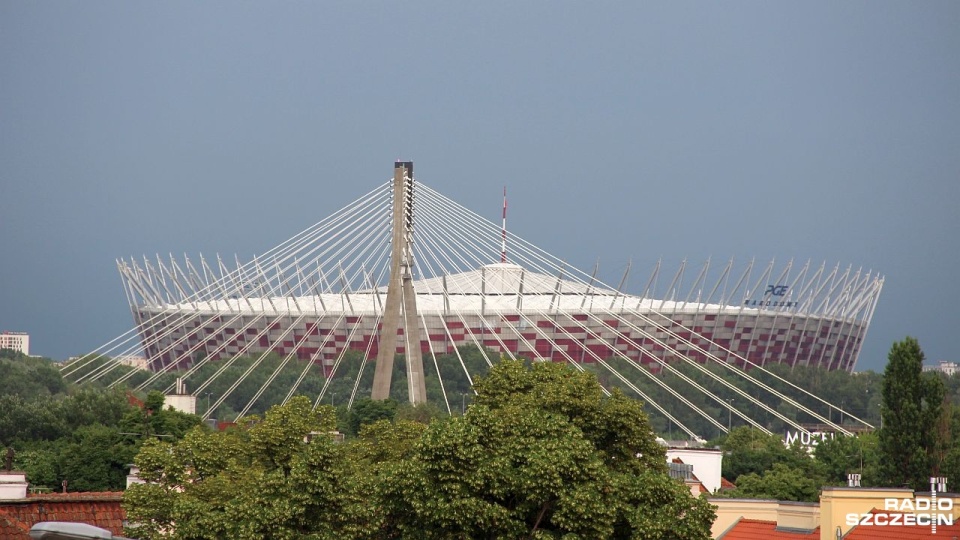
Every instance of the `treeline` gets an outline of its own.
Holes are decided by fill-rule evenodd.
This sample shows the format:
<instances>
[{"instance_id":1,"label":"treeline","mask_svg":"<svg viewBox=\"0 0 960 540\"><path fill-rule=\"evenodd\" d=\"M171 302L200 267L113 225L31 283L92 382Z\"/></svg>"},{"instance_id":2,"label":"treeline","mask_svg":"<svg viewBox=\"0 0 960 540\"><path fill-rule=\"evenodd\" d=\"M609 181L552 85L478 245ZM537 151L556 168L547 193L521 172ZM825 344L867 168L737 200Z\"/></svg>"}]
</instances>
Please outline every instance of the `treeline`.
<instances>
[{"instance_id":1,"label":"treeline","mask_svg":"<svg viewBox=\"0 0 960 540\"><path fill-rule=\"evenodd\" d=\"M371 394L375 362L363 360L362 352L348 349L339 362L328 384L321 366L293 360L287 362L275 353L222 359L205 363L185 379L188 392L197 396L197 414L226 421L234 421L240 412L247 414L261 414L273 405L284 402L295 396L303 396L317 403L326 384L328 388L323 393L323 403L339 406ZM473 394L471 380L487 373L490 364L499 360L497 353L464 346L455 354L438 355L435 366L431 355L424 358L425 382L429 401L443 411L461 412L470 401ZM87 385L106 388L120 379L122 387L136 389L155 376L153 372L115 364L108 356L80 360L82 366L69 376L69 380L81 380ZM403 355L398 355L395 360L391 382L391 396L399 402L409 401L406 382L406 365ZM176 378L186 376L188 369L176 369L160 375L146 386L146 390L172 391ZM437 365L443 378L438 377Z\"/></svg>"},{"instance_id":2,"label":"treeline","mask_svg":"<svg viewBox=\"0 0 960 540\"><path fill-rule=\"evenodd\" d=\"M824 423L750 381L750 377L784 394L829 420L852 430L880 427L882 375L871 371L850 373L806 366L771 365L749 369L745 378L740 371L717 363L697 364L675 361L664 367L642 367L615 357L604 364L586 363L581 367L594 373L606 388L621 388L627 395L643 400L631 385L675 417L679 423L706 440L722 434L717 424L730 428L748 424L739 414L754 419L770 431L783 435L790 427L788 423L762 408L754 399L794 422L808 427ZM287 362L274 353L206 362L185 380L189 392L197 396L196 413L224 421L234 421L239 414L261 414L270 406L301 394L315 402L322 401L338 407L370 395L375 362L363 360L361 352L347 350L328 383L320 366L295 360ZM465 345L454 354L424 355L424 369L428 400L441 411L459 414L472 401L471 379L485 375L491 363L499 361L498 353ZM4 371L0 389L17 389L21 395L53 395L67 390L55 367L42 360L28 359L29 370L14 374ZM114 363L100 356L69 376L70 380L84 379L85 385L104 388L123 377L122 387L136 389L156 374L119 365L107 371L103 368ZM647 408L654 430L667 440L688 438L688 434L649 403ZM399 402L407 401L406 364L401 354L394 361L391 396ZM187 370L173 370L158 377L144 389L171 392L176 378L185 375ZM948 401L960 404L960 375L949 377L941 376ZM670 387L704 414L696 411L663 387ZM694 384L712 393L712 397L696 388Z\"/></svg>"},{"instance_id":3,"label":"treeline","mask_svg":"<svg viewBox=\"0 0 960 540\"><path fill-rule=\"evenodd\" d=\"M357 437L341 442L328 435L336 420L329 404L315 409L305 397L271 409L263 418L223 432L193 431L178 443L150 442L136 458L145 483L130 488L123 497L132 536L146 540L171 538L327 538L367 540L390 538L673 538L677 540L706 540L715 515L711 504L668 475L664 449L655 441L640 403L617 393L605 397L593 376L559 364L543 363L531 366L515 361L500 361L476 385L476 400L463 416L447 416L425 424L396 417L364 425Z\"/></svg>"},{"instance_id":4,"label":"treeline","mask_svg":"<svg viewBox=\"0 0 960 540\"><path fill-rule=\"evenodd\" d=\"M61 376L57 365L48 359L28 356L18 351L10 349L0 348L0 396L11 394L42 397L62 394L67 391L67 384Z\"/></svg>"},{"instance_id":5,"label":"treeline","mask_svg":"<svg viewBox=\"0 0 960 540\"><path fill-rule=\"evenodd\" d=\"M145 440L156 437L178 439L201 421L198 417L163 409L163 395L157 392L147 395L144 404L124 389L78 388L64 383L55 364L47 359L32 358L11 350L1 350L0 355L0 446L14 449L14 467L25 472L33 489L43 491L100 491L124 489L128 468Z\"/></svg>"},{"instance_id":6,"label":"treeline","mask_svg":"<svg viewBox=\"0 0 960 540\"><path fill-rule=\"evenodd\" d=\"M751 400L757 400L793 422L809 426L826 423L788 403L749 379L754 379L786 395L830 421L854 430L880 426L882 375L872 371L850 373L813 367L777 364L746 370L748 378L730 367L715 363L693 365L682 361L671 362L668 367L642 367L615 357L604 364L586 363L580 366L594 373L606 388L621 388L625 394L642 399L630 385L671 413L686 428L707 440L722 433L717 425L735 427L748 424L739 414L755 419L768 430L782 435L789 427L787 423ZM328 384L319 365L294 360L287 362L274 353L207 362L186 379L188 391L196 395L198 415L214 409L206 416L232 422L240 412L260 415L270 406L301 394L317 403L322 393L324 403L340 406L370 395L375 362L364 361L359 351L346 351ZM471 379L485 375L491 363L499 361L498 353L465 345L454 354L424 355L424 369L428 400L439 409L454 414L461 412L472 400ZM135 389L155 374L119 365L98 379L95 384L104 386L129 375L123 385ZM647 408L654 430L666 439L688 438L686 433L650 404ZM394 362L391 396L399 402L407 402L406 365L402 354ZM173 388L175 379L187 370L173 370L160 376L146 388L166 391ZM960 404L960 376L942 377L949 400ZM110 359L98 358L69 378L75 381L87 372L100 370ZM662 386L669 386L704 413L697 412ZM714 394L708 397L688 380Z\"/></svg>"},{"instance_id":7,"label":"treeline","mask_svg":"<svg viewBox=\"0 0 960 540\"><path fill-rule=\"evenodd\" d=\"M729 429L749 424L742 416L753 419L769 430L782 436L786 430L797 430L764 407L771 409L785 418L804 426L825 425L829 421L855 430L879 425L882 397L880 392L882 377L873 371L851 373L840 371L830 371L817 367L776 364L743 370L716 363L698 364L676 361L666 366L647 370L620 359L613 359L607 363L643 393L674 416L679 423L703 438L712 438L722 433L717 424ZM679 426L651 406L647 409L656 430L666 438L688 438ZM605 385L622 388L627 394L637 394L606 368L595 364L590 367ZM818 414L823 418L810 415L776 394L781 394ZM677 392L680 397L665 389L664 385ZM684 400L688 401L702 413L687 404Z\"/></svg>"},{"instance_id":8,"label":"treeline","mask_svg":"<svg viewBox=\"0 0 960 540\"><path fill-rule=\"evenodd\" d=\"M929 477L946 477L955 483L960 480L960 407L957 400L957 376L946 377L939 373L922 372L923 353L916 339L906 338L892 346L877 393L881 396L882 425L880 429L855 436L836 435L817 444L812 455L797 444L787 449L779 435L768 435L759 430L746 427L738 428L716 441L726 452L723 464L723 475L736 483L737 489L727 494L736 497L770 498L784 500L815 501L822 485L847 486L847 474L858 474L863 487L908 487L918 490L929 489Z\"/></svg>"},{"instance_id":9,"label":"treeline","mask_svg":"<svg viewBox=\"0 0 960 540\"><path fill-rule=\"evenodd\" d=\"M134 390L154 374L121 365L81 388L65 382L54 362L0 350L0 444L15 447L18 467L28 470L33 484L57 490L66 479L70 489L114 489L121 487L126 468L145 437L179 437L200 419L191 416L131 405L131 397L149 401L146 392ZM187 380L188 390L197 394L197 412L224 421L233 421L240 412L262 415L269 406L302 395L312 402L336 406L338 429L349 437L357 435L364 425L389 417L424 421L449 414L460 415L475 400L471 382L485 375L499 358L494 352L465 346L456 353L423 358L429 404L415 409L407 405L406 364L402 355L395 358L390 401L369 401L375 364L355 351L347 351L329 382L319 366L297 361L286 362L275 354L207 362ZM606 363L630 382L629 386L602 364L581 364L608 388L621 388L625 395L643 400L630 386L657 402L695 434L724 444L715 422L735 429L747 424L736 411L756 419L775 435L769 441L780 441L789 425L749 401L731 386L763 402L788 418L807 426L820 423L732 370L716 364L694 366L680 362L648 373L614 358ZM884 408L884 376L874 372L849 373L802 366L772 365L746 373L853 431L867 423L879 429ZM960 479L960 438L960 375L919 374L923 354L917 345L918 358L910 359L917 380L934 381L942 393L918 398L928 428L922 444L932 463ZM865 485L889 485L880 471L879 436L874 434L855 439L840 437L822 448L843 445L844 456L818 459L815 469L797 468L794 460L774 452L754 466L726 472L730 481L751 473L772 474L774 462L794 467L793 476L809 479L808 484L844 482L856 455L857 471L863 471ZM654 432L666 439L682 439L688 436L650 404L644 404ZM163 374L145 389L167 391L184 371ZM97 373L112 361L98 357L69 379ZM666 391L655 379L669 386L706 413L712 422ZM886 406L885 421L896 424L895 407ZM918 418L899 420L913 430L922 421ZM695 389L684 377L715 395L715 399ZM125 377L118 389L107 390L108 384ZM929 465L911 465L916 476ZM930 419L932 405L938 405L936 418ZM93 458L94 448L110 448ZM809 390L813 395L798 391L794 386ZM101 463L100 470L86 464ZM776 447L767 440L761 446ZM913 441L912 435L898 438Z\"/></svg>"}]
</instances>

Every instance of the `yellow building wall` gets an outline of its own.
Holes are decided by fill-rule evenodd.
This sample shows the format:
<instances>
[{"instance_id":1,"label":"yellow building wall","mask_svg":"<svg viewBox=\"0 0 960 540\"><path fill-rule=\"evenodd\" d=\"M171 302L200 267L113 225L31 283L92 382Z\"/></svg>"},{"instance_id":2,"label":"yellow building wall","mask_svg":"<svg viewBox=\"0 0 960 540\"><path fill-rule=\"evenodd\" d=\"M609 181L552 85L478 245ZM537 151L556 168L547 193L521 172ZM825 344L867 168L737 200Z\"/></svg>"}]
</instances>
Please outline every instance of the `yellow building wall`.
<instances>
[{"instance_id":1,"label":"yellow building wall","mask_svg":"<svg viewBox=\"0 0 960 540\"><path fill-rule=\"evenodd\" d=\"M712 527L712 538L717 538L742 518L775 522L781 527L804 530L811 530L820 526L820 540L836 540L838 526L842 535L847 534L854 526L847 523L848 514L864 515L876 509L884 512L886 499L895 499L899 504L908 499L915 508L917 499L929 499L931 494L923 492L915 493L909 489L830 487L825 487L821 492L820 503L802 503L771 500L710 498L709 502L716 507L717 517ZM954 521L960 523L960 498L955 494L938 494L938 499L952 499L952 513ZM926 511L904 511L900 513L926 513Z\"/></svg>"}]
</instances>

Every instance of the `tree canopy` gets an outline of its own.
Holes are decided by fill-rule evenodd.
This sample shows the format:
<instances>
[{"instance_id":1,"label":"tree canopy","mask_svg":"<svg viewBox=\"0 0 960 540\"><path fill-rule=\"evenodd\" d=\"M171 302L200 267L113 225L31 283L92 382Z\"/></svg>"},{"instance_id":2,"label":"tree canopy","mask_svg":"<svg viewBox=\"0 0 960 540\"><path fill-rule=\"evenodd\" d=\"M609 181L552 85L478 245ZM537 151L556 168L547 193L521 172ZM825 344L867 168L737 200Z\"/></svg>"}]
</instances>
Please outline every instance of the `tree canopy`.
<instances>
[{"instance_id":1,"label":"tree canopy","mask_svg":"<svg viewBox=\"0 0 960 540\"><path fill-rule=\"evenodd\" d=\"M901 341L894 343L890 351L883 381L883 426L879 432L880 449L885 456L880 468L881 481L886 485L898 486L906 485L916 489L924 489L928 484L928 478L932 476L937 439L937 424L944 410L945 387L941 379L935 374L922 372L924 356L916 338L908 337Z\"/></svg>"},{"instance_id":2,"label":"tree canopy","mask_svg":"<svg viewBox=\"0 0 960 540\"><path fill-rule=\"evenodd\" d=\"M683 484L668 477L664 451L656 442L641 404L618 393L605 397L593 376L558 364L502 361L476 382L476 403L461 417L435 418L427 425L403 418L384 419L360 425L358 437L339 444L326 434L337 422L332 406L313 410L308 400L299 397L231 431L215 433L193 430L181 442L147 442L137 459L145 484L132 487L124 497L129 520L138 526L130 532L143 539L272 538L572 538L709 539L714 509L703 499L694 498Z\"/></svg>"},{"instance_id":3,"label":"tree canopy","mask_svg":"<svg viewBox=\"0 0 960 540\"><path fill-rule=\"evenodd\" d=\"M23 397L15 394L0 394L0 446L10 446L16 450L14 466L24 471L33 487L42 490L60 489L66 481L66 488L73 491L97 491L120 490L125 487L128 467L145 439L153 437L181 438L189 429L201 424L198 417L163 408L163 395L157 392L152 395L153 409L142 409L131 404L124 390L74 389L68 394Z\"/></svg>"}]
</instances>

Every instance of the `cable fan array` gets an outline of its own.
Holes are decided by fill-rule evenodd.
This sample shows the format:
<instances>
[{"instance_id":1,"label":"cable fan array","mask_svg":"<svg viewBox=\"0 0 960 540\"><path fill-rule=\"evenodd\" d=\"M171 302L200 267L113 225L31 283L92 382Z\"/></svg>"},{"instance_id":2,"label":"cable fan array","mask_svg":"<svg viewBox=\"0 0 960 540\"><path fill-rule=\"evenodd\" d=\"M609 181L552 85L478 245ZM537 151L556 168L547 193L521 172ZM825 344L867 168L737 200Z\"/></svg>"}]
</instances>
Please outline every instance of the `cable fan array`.
<instances>
[{"instance_id":1,"label":"cable fan array","mask_svg":"<svg viewBox=\"0 0 960 540\"><path fill-rule=\"evenodd\" d=\"M700 438L676 413L678 405L695 413L717 432L729 430L716 416L717 407L766 432L763 418L774 418L798 431L807 432L798 415L846 434L850 431L816 410L838 408L771 372L768 364L813 365L852 371L884 280L872 272L812 264L756 267L751 261L743 272L735 275L732 262L712 268L709 260L685 286L686 263L667 281L658 263L640 296L624 293L629 267L616 287L598 281L596 266L589 275L513 235L505 256L506 227L490 221L417 182L413 244L416 300L424 358L439 378L440 401L451 411L440 363L453 361L473 383L461 347L474 345L489 366L501 356L556 361L603 374L608 394L614 385L631 392L691 438ZM128 384L137 377L136 390L154 389L170 373L194 383L194 395L203 395L241 356L255 359L207 408L207 417L263 365L270 352L282 358L237 415L242 418L291 365L300 370L282 401L295 396L311 369L321 366L325 380L315 399L319 405L342 369L348 350L359 351L363 360L348 399L353 403L370 358L376 358L390 267L393 193L389 181L286 241L247 262L172 257L117 260L136 328L62 367L64 375L81 383L108 379L110 387ZM115 370L130 356L146 356L152 374L131 370L117 377ZM789 414L770 404L774 398L799 413ZM651 394L650 387L672 400L668 406ZM845 410L847 418L867 424ZM668 283L660 296L660 279ZM726 396L736 396L738 408Z\"/></svg>"}]
</instances>

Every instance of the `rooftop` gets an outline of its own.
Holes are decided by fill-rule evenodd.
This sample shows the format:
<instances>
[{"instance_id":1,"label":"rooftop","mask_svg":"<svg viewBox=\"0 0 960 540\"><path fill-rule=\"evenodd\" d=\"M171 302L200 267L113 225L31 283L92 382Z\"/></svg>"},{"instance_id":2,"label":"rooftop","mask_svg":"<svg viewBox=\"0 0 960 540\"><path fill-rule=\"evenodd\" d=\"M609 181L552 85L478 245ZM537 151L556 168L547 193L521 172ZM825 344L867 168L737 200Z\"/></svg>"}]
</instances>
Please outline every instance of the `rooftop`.
<instances>
[{"instance_id":1,"label":"rooftop","mask_svg":"<svg viewBox=\"0 0 960 540\"><path fill-rule=\"evenodd\" d=\"M731 527L718 536L716 540L777 540L820 539L820 527L810 530L801 530L778 527L777 522L742 518Z\"/></svg>"},{"instance_id":2,"label":"rooftop","mask_svg":"<svg viewBox=\"0 0 960 540\"><path fill-rule=\"evenodd\" d=\"M122 535L125 513L121 506L123 492L80 492L28 495L26 499L7 500L0 502L0 540L30 540L29 529L38 522L50 521L86 523L109 530L115 535Z\"/></svg>"}]
</instances>

